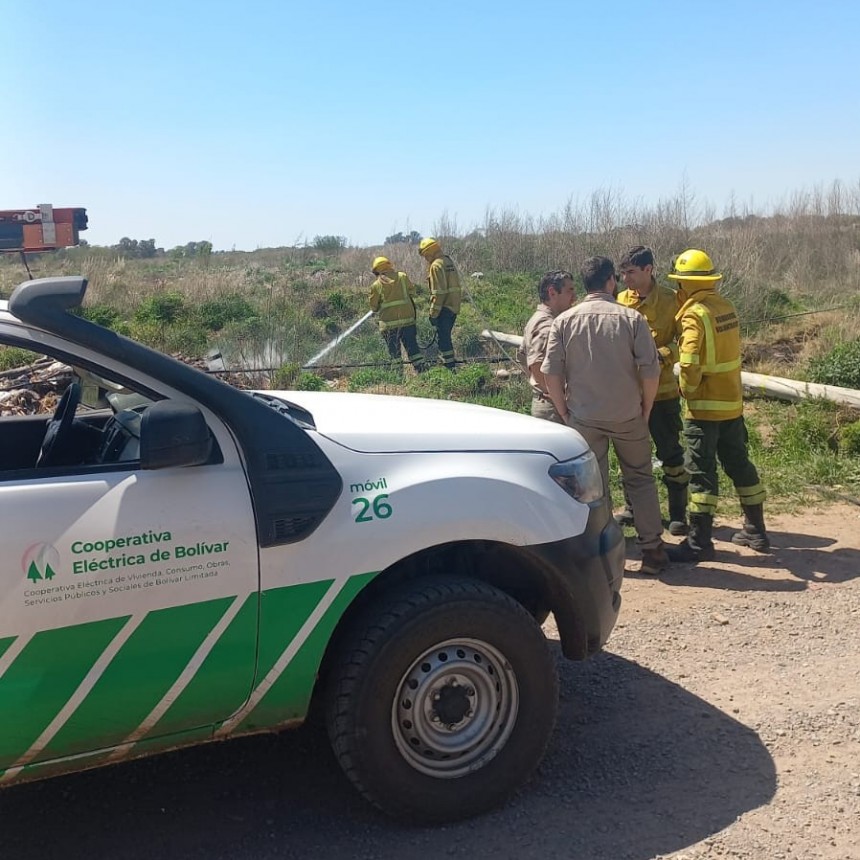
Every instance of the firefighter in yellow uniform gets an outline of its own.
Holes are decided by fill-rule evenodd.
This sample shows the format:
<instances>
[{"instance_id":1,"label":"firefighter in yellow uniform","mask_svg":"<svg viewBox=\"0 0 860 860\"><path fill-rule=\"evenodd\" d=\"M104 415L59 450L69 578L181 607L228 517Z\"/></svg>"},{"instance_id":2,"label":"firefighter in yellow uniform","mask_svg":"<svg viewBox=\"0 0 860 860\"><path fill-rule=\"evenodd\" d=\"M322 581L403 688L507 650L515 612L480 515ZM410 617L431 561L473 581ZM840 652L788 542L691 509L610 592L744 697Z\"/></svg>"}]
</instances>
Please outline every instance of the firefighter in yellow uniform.
<instances>
[{"instance_id":1,"label":"firefighter in yellow uniform","mask_svg":"<svg viewBox=\"0 0 860 860\"><path fill-rule=\"evenodd\" d=\"M700 250L690 249L677 256L669 278L678 282L678 302L681 308L675 316L679 329L680 391L685 400L684 434L687 444L687 467L690 474L690 527L688 536L673 555L673 560L697 561L713 558L712 523L718 499L717 458L735 487L743 510L744 527L731 538L733 542L765 553L771 548L764 524L763 504L766 493L748 453L748 432L744 421L741 376L741 348L738 315L732 303L716 291L716 284L723 276L716 272L709 256Z\"/></svg>"},{"instance_id":2,"label":"firefighter in yellow uniform","mask_svg":"<svg viewBox=\"0 0 860 860\"><path fill-rule=\"evenodd\" d=\"M680 440L682 429L680 394L674 370L678 355L675 321L678 306L675 292L668 287L657 284L653 274L654 262L652 249L640 245L630 249L619 262L619 270L626 289L619 293L617 302L640 312L646 319L656 344L660 362L660 378L655 401L649 417L649 431L654 443L657 458L662 462L663 481L667 489L669 516L668 531L675 536L687 534L687 509L689 474L684 465L684 450ZM614 518L621 525L633 525L633 512L625 496L625 509Z\"/></svg>"},{"instance_id":3,"label":"firefighter in yellow uniform","mask_svg":"<svg viewBox=\"0 0 860 860\"><path fill-rule=\"evenodd\" d=\"M423 355L417 341L416 312L414 303L415 287L405 273L396 271L389 259L383 256L378 256L372 262L372 273L377 276L371 286L369 300L370 308L376 315L380 331L386 344L390 358L401 360L400 343L404 346L409 361L418 373L424 370Z\"/></svg>"},{"instance_id":4,"label":"firefighter in yellow uniform","mask_svg":"<svg viewBox=\"0 0 860 860\"><path fill-rule=\"evenodd\" d=\"M429 316L431 325L435 327L437 331L440 359L449 370L455 370L455 357L451 335L461 304L461 285L459 273L451 258L443 253L440 243L434 238L427 237L419 242L419 253L428 264L428 280L430 295L430 303Z\"/></svg>"}]
</instances>

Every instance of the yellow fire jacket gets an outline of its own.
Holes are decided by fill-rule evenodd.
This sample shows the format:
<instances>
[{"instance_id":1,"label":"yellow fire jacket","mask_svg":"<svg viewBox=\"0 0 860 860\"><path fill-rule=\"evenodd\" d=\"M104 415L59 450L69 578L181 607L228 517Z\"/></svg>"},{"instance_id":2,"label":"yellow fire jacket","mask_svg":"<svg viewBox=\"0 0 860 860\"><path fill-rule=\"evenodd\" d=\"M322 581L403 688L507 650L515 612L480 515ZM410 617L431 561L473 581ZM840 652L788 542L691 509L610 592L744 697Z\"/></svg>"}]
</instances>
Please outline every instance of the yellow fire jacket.
<instances>
[{"instance_id":1,"label":"yellow fire jacket","mask_svg":"<svg viewBox=\"0 0 860 860\"><path fill-rule=\"evenodd\" d=\"M447 308L455 314L459 314L461 302L461 286L459 274L452 260L446 255L440 255L430 263L428 279L430 294L430 303L429 314L430 318L436 318L443 307Z\"/></svg>"},{"instance_id":2,"label":"yellow fire jacket","mask_svg":"<svg viewBox=\"0 0 860 860\"><path fill-rule=\"evenodd\" d=\"M743 411L741 375L741 348L738 316L733 304L715 291L714 284L707 283L688 288L694 290L681 306L676 318L680 328L679 342L680 356L680 390L686 401L686 416L700 420L722 421L740 417Z\"/></svg>"},{"instance_id":3,"label":"yellow fire jacket","mask_svg":"<svg viewBox=\"0 0 860 860\"><path fill-rule=\"evenodd\" d=\"M661 369L656 400L666 400L679 398L680 394L674 372L674 364L678 359L679 351L676 336L675 316L678 309L677 296L671 288L655 284L647 297L643 298L633 290L624 290L618 294L617 301L621 304L639 311L646 319L658 349Z\"/></svg>"},{"instance_id":4,"label":"yellow fire jacket","mask_svg":"<svg viewBox=\"0 0 860 860\"><path fill-rule=\"evenodd\" d=\"M379 275L371 285L369 302L371 310L376 314L380 330L384 330L412 325L417 321L414 303L415 287L404 272L386 272Z\"/></svg>"}]
</instances>

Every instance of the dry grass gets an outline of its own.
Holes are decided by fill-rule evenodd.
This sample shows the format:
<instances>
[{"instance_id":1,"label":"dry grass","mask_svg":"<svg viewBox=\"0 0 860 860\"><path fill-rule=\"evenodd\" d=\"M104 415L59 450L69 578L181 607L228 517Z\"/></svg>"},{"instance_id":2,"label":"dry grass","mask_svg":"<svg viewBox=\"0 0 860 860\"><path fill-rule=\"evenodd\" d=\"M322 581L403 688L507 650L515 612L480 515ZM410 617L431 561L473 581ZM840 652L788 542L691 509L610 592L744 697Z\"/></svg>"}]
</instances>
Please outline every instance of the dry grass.
<instances>
[{"instance_id":1,"label":"dry grass","mask_svg":"<svg viewBox=\"0 0 860 860\"><path fill-rule=\"evenodd\" d=\"M584 257L600 253L617 259L630 245L642 243L654 248L660 276L668 269L673 255L690 246L705 248L725 275L722 290L736 302L743 317L747 368L786 376L842 341L860 338L860 181L851 186L835 181L829 187L797 192L765 214L730 205L721 219L684 184L676 195L648 207L611 189L599 189L583 199L571 200L560 212L539 218L513 211L487 210L482 225L464 232L446 215L432 228L467 277L471 271L519 276L527 283L547 269L564 268L576 271ZM298 310L289 325L306 327L330 314L328 303L333 291L351 298L351 307L362 307L371 279L370 259L382 251L423 289L426 268L413 245L395 244L370 248L346 248L328 258L311 246L213 254L208 260L176 260L169 256L148 260L127 260L108 249L93 247L31 258L33 276L83 273L89 280L88 303L110 305L128 317L147 298L168 290L178 292L193 304L228 295L247 296L266 318L286 304ZM481 290L482 326L514 318L509 309L532 304L521 293ZM16 257L0 257L0 294L6 295L28 275ZM837 312L780 321L765 328L758 321L802 310L815 310L848 303L849 307ZM280 335L298 342L299 331Z\"/></svg>"}]
</instances>

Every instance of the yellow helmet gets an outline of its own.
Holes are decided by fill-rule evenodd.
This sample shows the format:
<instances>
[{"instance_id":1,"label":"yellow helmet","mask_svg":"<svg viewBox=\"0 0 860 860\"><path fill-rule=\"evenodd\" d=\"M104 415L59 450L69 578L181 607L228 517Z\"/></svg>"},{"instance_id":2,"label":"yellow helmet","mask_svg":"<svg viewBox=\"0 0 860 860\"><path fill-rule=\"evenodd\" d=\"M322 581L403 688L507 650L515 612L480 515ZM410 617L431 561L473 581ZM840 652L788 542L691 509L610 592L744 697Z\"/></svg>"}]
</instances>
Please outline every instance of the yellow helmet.
<instances>
[{"instance_id":1,"label":"yellow helmet","mask_svg":"<svg viewBox=\"0 0 860 860\"><path fill-rule=\"evenodd\" d=\"M673 264L673 270L667 277L675 281L716 282L722 278L722 274L715 271L714 266L710 258L704 251L689 248L676 257Z\"/></svg>"},{"instance_id":2,"label":"yellow helmet","mask_svg":"<svg viewBox=\"0 0 860 860\"><path fill-rule=\"evenodd\" d=\"M384 256L377 256L373 261L371 271L375 274L386 271L393 270L394 267L388 258Z\"/></svg>"},{"instance_id":3,"label":"yellow helmet","mask_svg":"<svg viewBox=\"0 0 860 860\"><path fill-rule=\"evenodd\" d=\"M435 238L428 237L421 240L418 247L419 253L422 257L424 257L437 252L441 252L441 247L439 243Z\"/></svg>"}]
</instances>

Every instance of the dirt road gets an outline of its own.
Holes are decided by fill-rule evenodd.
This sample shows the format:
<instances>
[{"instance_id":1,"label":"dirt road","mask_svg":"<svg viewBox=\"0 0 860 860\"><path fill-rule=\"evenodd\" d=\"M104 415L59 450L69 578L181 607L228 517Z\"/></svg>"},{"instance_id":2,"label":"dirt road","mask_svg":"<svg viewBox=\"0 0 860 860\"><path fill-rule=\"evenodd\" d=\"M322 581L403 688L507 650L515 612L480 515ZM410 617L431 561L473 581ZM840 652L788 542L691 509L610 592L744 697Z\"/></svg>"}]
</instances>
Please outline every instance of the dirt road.
<instances>
[{"instance_id":1,"label":"dirt road","mask_svg":"<svg viewBox=\"0 0 860 860\"><path fill-rule=\"evenodd\" d=\"M529 786L505 808L475 820L444 828L418 829L395 825L366 806L343 779L320 733L308 730L217 745L0 793L4 860L86 857L116 860L325 858L333 860L411 858L639 860L730 857L754 860L860 859L860 508L847 505L771 520L775 554L766 557L730 546L728 526L717 528L719 560L697 568L677 568L654 580L631 573L625 585L622 617L607 653L583 665L561 662L562 698L558 727L545 762Z\"/></svg>"}]
</instances>

